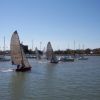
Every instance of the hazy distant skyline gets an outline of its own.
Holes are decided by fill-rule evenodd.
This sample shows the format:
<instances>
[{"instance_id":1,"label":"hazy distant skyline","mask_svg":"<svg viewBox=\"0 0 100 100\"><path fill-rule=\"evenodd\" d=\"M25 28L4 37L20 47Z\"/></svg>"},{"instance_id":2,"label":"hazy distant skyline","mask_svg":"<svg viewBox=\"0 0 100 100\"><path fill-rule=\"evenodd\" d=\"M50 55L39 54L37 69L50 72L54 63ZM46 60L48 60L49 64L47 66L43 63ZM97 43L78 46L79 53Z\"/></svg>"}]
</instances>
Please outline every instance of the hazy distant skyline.
<instances>
[{"instance_id":1,"label":"hazy distant skyline","mask_svg":"<svg viewBox=\"0 0 100 100\"><path fill-rule=\"evenodd\" d=\"M33 48L37 47L42 49L46 46L48 41L50 41L52 45L52 46L55 50L58 49L64 50L68 48L73 49L74 47L74 40L76 45L75 48L78 49L80 44L80 49L84 43L85 48L100 48L100 0L0 0L0 49L3 49L3 40L5 35L6 41L6 49L9 49L10 44L10 40L12 33L16 30L18 31L20 39L21 42L22 40L24 44L29 45L29 48L32 48L32 40L33 42ZM41 48L40 45L40 41L41 43Z\"/></svg>"}]
</instances>

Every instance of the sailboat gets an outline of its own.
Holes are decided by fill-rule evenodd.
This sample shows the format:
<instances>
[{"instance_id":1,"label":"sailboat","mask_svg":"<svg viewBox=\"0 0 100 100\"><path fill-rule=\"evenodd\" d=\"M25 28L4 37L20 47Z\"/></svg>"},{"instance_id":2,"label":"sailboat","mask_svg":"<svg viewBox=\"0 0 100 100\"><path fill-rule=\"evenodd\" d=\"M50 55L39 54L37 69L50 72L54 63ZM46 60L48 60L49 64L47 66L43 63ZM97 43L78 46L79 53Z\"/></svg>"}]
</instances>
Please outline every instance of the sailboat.
<instances>
[{"instance_id":1,"label":"sailboat","mask_svg":"<svg viewBox=\"0 0 100 100\"><path fill-rule=\"evenodd\" d=\"M26 57L23 49L22 44L20 44L19 36L18 35L17 31L16 31L12 34L10 46L11 52L11 60L12 64L18 65L17 66L16 71L19 72L23 72L31 70L31 67Z\"/></svg>"},{"instance_id":2,"label":"sailboat","mask_svg":"<svg viewBox=\"0 0 100 100\"><path fill-rule=\"evenodd\" d=\"M58 60L53 51L53 49L50 42L48 42L47 47L47 53L46 51L47 60L51 61L49 62L52 63L58 63Z\"/></svg>"},{"instance_id":3,"label":"sailboat","mask_svg":"<svg viewBox=\"0 0 100 100\"><path fill-rule=\"evenodd\" d=\"M2 53L1 51L0 60L1 61L5 62L6 61L10 61L10 59L6 57L5 53L5 36L4 39L4 51Z\"/></svg>"},{"instance_id":4,"label":"sailboat","mask_svg":"<svg viewBox=\"0 0 100 100\"><path fill-rule=\"evenodd\" d=\"M83 47L83 51L81 55L79 56L78 60L89 60L87 59L89 58L85 57L84 50L84 44Z\"/></svg>"},{"instance_id":5,"label":"sailboat","mask_svg":"<svg viewBox=\"0 0 100 100\"><path fill-rule=\"evenodd\" d=\"M42 52L43 52L43 55L41 57L42 59L46 59L46 55L45 46Z\"/></svg>"},{"instance_id":6,"label":"sailboat","mask_svg":"<svg viewBox=\"0 0 100 100\"><path fill-rule=\"evenodd\" d=\"M41 58L41 57L37 48L36 46L35 51L37 60L40 60Z\"/></svg>"},{"instance_id":7,"label":"sailboat","mask_svg":"<svg viewBox=\"0 0 100 100\"><path fill-rule=\"evenodd\" d=\"M58 61L57 57L53 54L50 62L53 63L58 63Z\"/></svg>"}]
</instances>

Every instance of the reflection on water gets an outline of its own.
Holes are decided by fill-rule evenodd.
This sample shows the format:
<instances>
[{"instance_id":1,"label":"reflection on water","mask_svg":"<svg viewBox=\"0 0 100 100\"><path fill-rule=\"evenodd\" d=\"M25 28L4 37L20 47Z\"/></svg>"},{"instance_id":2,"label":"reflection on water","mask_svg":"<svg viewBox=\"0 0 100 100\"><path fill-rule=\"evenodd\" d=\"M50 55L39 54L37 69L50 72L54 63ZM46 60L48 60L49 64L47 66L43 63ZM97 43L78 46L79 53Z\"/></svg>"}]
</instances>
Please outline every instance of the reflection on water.
<instances>
[{"instance_id":1,"label":"reflection on water","mask_svg":"<svg viewBox=\"0 0 100 100\"><path fill-rule=\"evenodd\" d=\"M11 89L11 100L22 100L23 97L25 93L24 94L25 90L24 91L25 87L25 78L27 77L26 74L27 73L22 73L18 72L20 73L16 73L12 75L11 80L11 84L10 84L12 88Z\"/></svg>"},{"instance_id":2,"label":"reflection on water","mask_svg":"<svg viewBox=\"0 0 100 100\"><path fill-rule=\"evenodd\" d=\"M30 72L23 73L19 72L19 73L12 71L8 71L10 70L13 68L15 68L9 62L3 63L5 62L0 63L0 70L4 70L2 71L4 72L0 71L0 100L100 100L100 57L88 57L90 58L86 61L80 61L70 62L55 64L50 64L46 62L41 63L35 60L30 59L30 63L32 67L32 71Z\"/></svg>"}]
</instances>

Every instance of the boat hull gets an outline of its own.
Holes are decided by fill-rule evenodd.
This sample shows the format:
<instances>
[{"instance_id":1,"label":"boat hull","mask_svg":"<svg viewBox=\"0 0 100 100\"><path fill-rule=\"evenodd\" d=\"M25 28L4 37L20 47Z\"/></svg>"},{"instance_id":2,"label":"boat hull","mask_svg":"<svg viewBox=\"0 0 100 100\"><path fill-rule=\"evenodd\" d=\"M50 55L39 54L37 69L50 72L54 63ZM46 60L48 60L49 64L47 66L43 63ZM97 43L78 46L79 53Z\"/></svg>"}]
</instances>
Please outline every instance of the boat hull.
<instances>
[{"instance_id":1,"label":"boat hull","mask_svg":"<svg viewBox=\"0 0 100 100\"><path fill-rule=\"evenodd\" d=\"M50 63L54 63L57 64L59 62L57 61L50 61Z\"/></svg>"},{"instance_id":2,"label":"boat hull","mask_svg":"<svg viewBox=\"0 0 100 100\"><path fill-rule=\"evenodd\" d=\"M10 59L0 59L0 62L5 62L10 61Z\"/></svg>"},{"instance_id":3,"label":"boat hull","mask_svg":"<svg viewBox=\"0 0 100 100\"><path fill-rule=\"evenodd\" d=\"M62 59L59 61L66 62L74 62L74 59Z\"/></svg>"},{"instance_id":4,"label":"boat hull","mask_svg":"<svg viewBox=\"0 0 100 100\"><path fill-rule=\"evenodd\" d=\"M88 58L80 58L77 60L88 60Z\"/></svg>"},{"instance_id":5,"label":"boat hull","mask_svg":"<svg viewBox=\"0 0 100 100\"><path fill-rule=\"evenodd\" d=\"M26 67L22 68L23 67L16 69L16 72L24 72L32 70L31 69L31 67Z\"/></svg>"},{"instance_id":6,"label":"boat hull","mask_svg":"<svg viewBox=\"0 0 100 100\"><path fill-rule=\"evenodd\" d=\"M56 59L51 59L50 63L58 63L58 60Z\"/></svg>"},{"instance_id":7,"label":"boat hull","mask_svg":"<svg viewBox=\"0 0 100 100\"><path fill-rule=\"evenodd\" d=\"M88 60L88 58L87 58L83 56L83 57L78 58L78 60Z\"/></svg>"}]
</instances>

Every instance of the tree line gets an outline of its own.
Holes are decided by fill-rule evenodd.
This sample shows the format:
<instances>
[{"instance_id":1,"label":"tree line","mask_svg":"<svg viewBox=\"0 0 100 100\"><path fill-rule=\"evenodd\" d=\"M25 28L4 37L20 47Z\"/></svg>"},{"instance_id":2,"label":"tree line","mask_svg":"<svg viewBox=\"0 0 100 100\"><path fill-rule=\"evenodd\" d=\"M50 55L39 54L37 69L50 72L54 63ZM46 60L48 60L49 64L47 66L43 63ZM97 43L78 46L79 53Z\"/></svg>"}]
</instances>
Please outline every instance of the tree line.
<instances>
[{"instance_id":1,"label":"tree line","mask_svg":"<svg viewBox=\"0 0 100 100\"><path fill-rule=\"evenodd\" d=\"M70 49L62 50L57 50L53 52L57 55L70 55L79 54L92 55L100 55L100 48L92 49L88 48L86 49L82 50L84 49L78 50L80 49L74 50ZM35 51L32 51L31 49L26 53L35 54ZM39 50L39 52L42 56L43 52L43 51Z\"/></svg>"},{"instance_id":2,"label":"tree line","mask_svg":"<svg viewBox=\"0 0 100 100\"><path fill-rule=\"evenodd\" d=\"M78 50L80 49L74 50L70 49L62 50L57 50L53 52L57 55L70 55L79 54L92 55L99 55L100 57L100 48L98 48L92 49L88 48L86 49L82 50L84 49ZM35 49L33 52L30 48L29 50L25 49L24 48L24 52L27 54L35 54ZM7 54L10 54L10 51L8 50L4 52ZM42 56L43 52L44 51L39 50L39 54L41 54ZM0 55L3 54L5 53L2 51L0 51Z\"/></svg>"},{"instance_id":3,"label":"tree line","mask_svg":"<svg viewBox=\"0 0 100 100\"><path fill-rule=\"evenodd\" d=\"M65 55L70 54L71 55L76 54L80 54L93 55L100 55L100 48L92 49L88 48L84 50L83 49L79 50L80 49L74 50L70 49L62 50L57 50L56 49L55 54L59 54L57 55L62 54L67 54Z\"/></svg>"}]
</instances>

